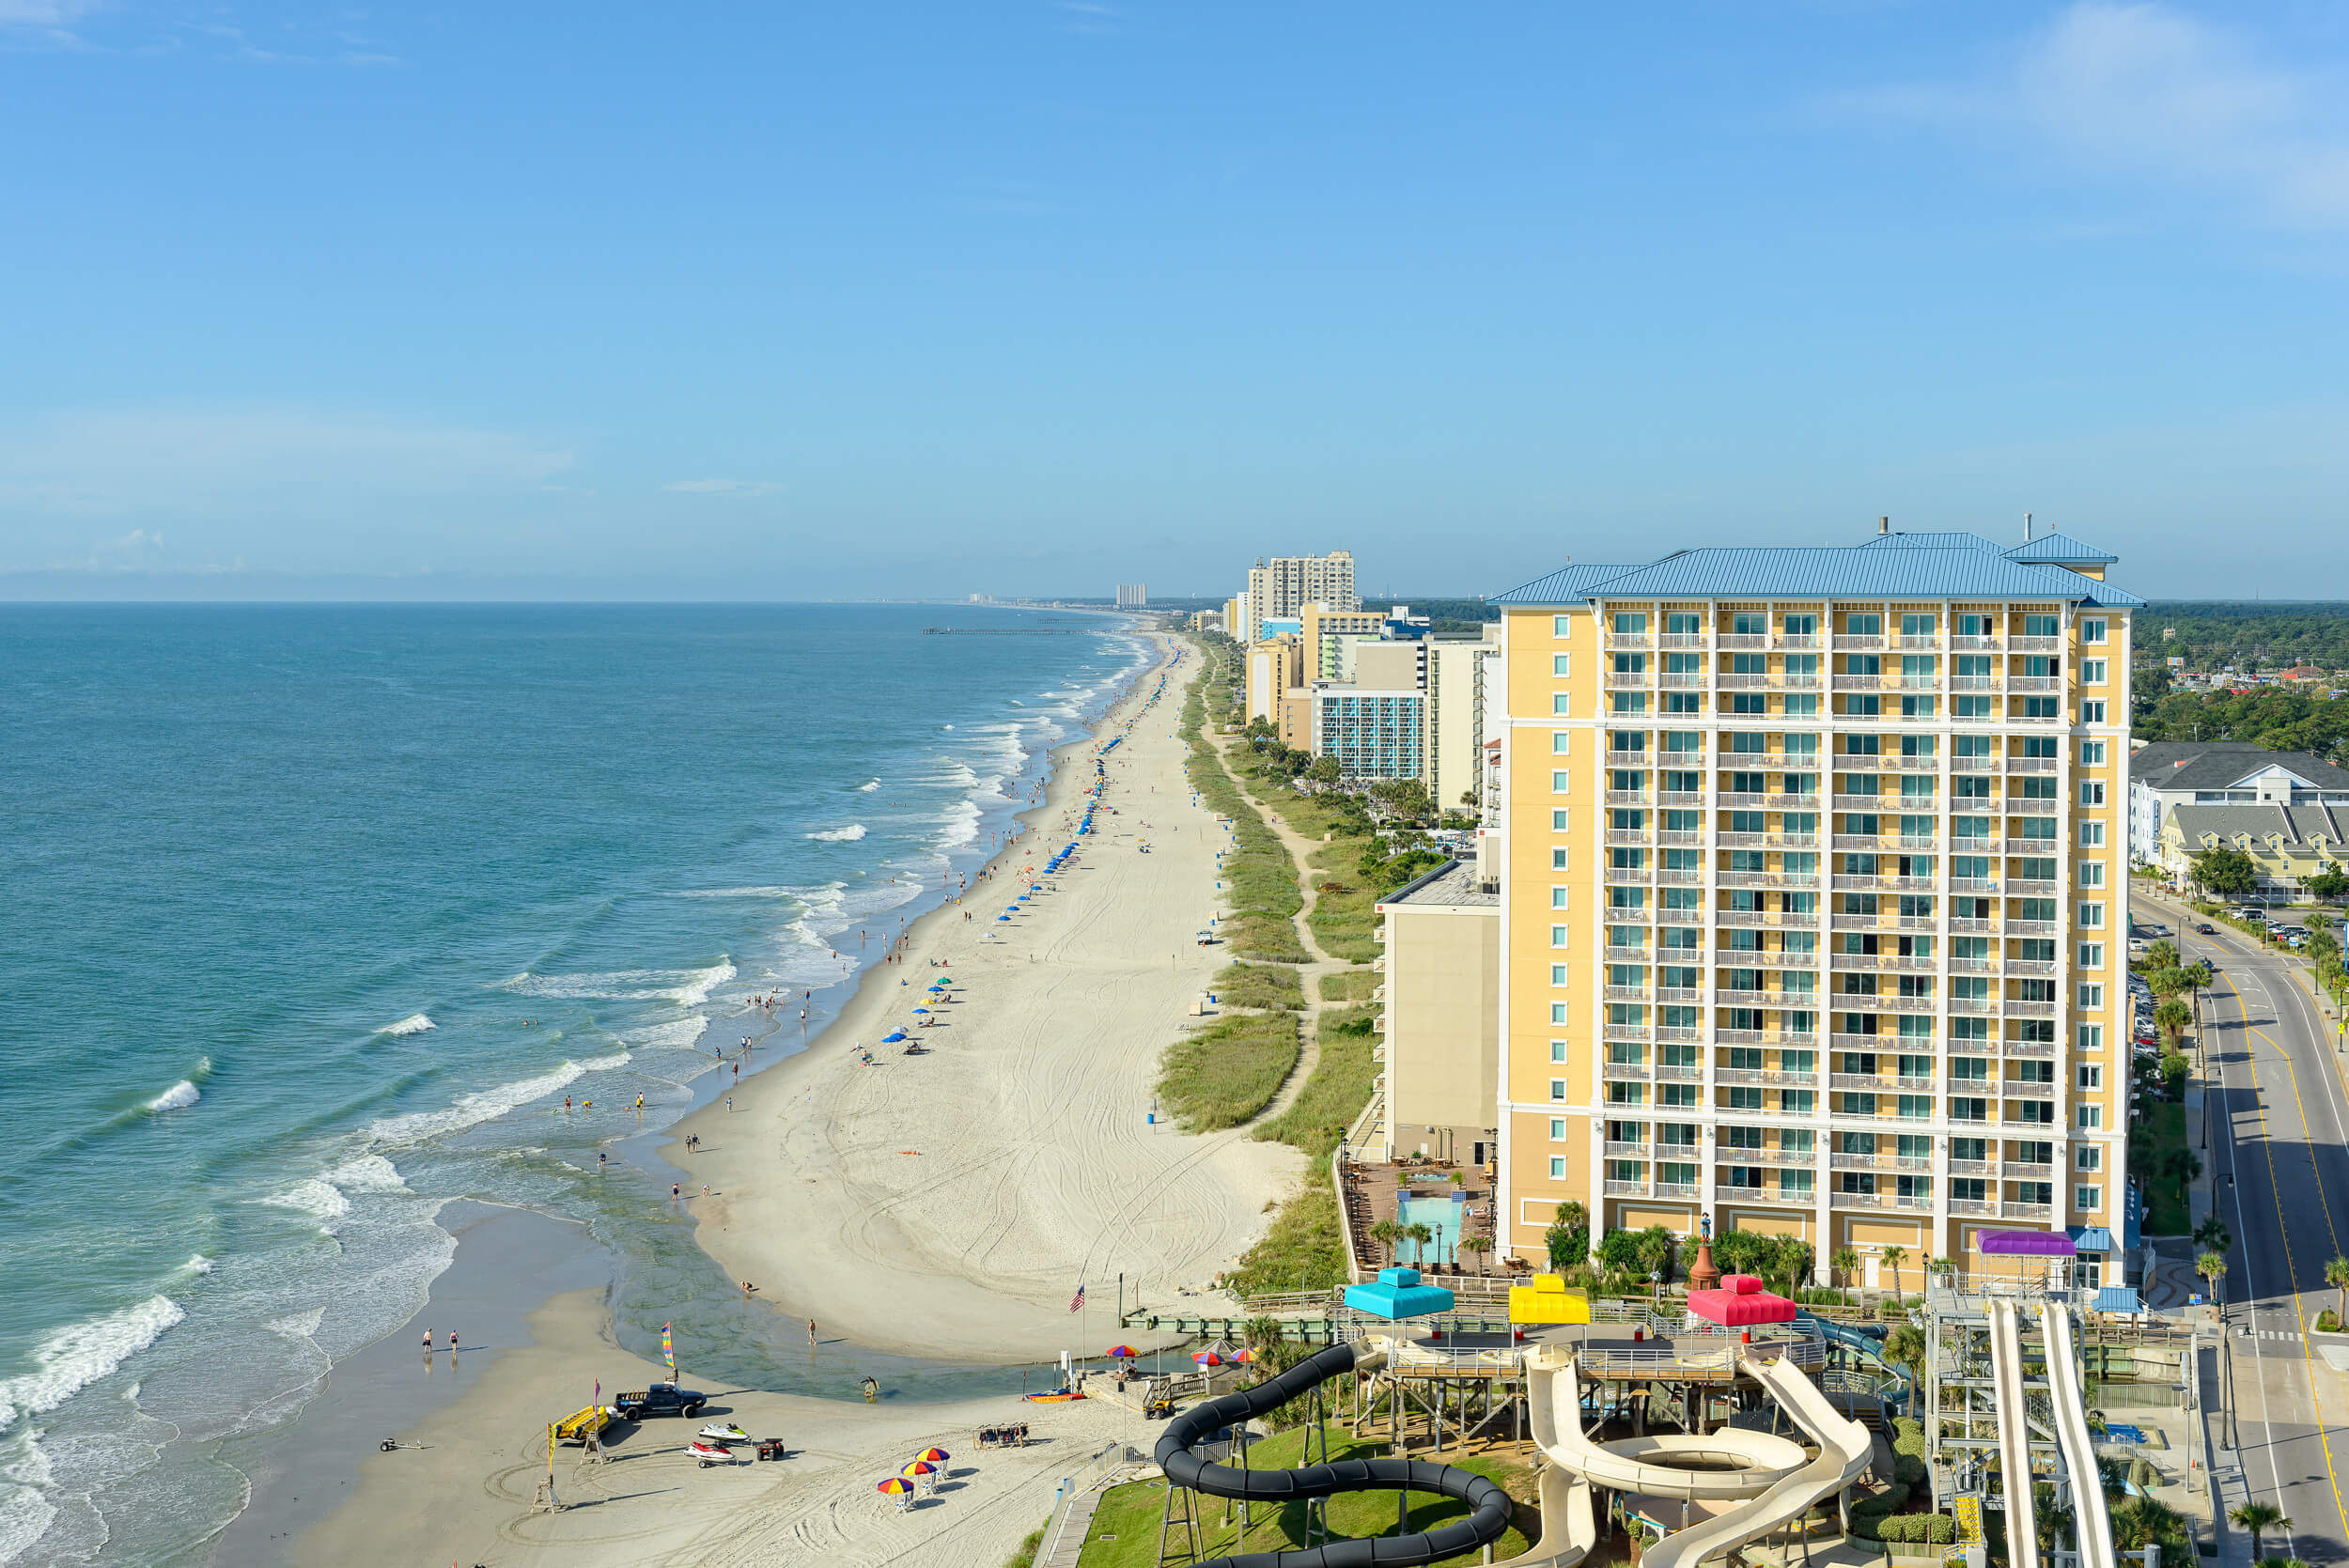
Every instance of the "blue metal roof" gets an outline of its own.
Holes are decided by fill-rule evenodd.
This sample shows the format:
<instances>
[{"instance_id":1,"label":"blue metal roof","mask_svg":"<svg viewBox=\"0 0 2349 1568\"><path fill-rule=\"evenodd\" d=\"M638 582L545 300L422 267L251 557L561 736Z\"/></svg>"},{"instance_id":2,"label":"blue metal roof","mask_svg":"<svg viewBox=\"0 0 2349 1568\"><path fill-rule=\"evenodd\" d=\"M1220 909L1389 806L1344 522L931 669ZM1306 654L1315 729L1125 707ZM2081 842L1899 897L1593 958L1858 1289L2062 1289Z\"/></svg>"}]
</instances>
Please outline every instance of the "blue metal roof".
<instances>
[{"instance_id":1,"label":"blue metal roof","mask_svg":"<svg viewBox=\"0 0 2349 1568\"><path fill-rule=\"evenodd\" d=\"M1859 548L1952 548L1982 549L1999 552L2000 547L1986 537L1968 532L1908 532L1895 531L1869 537Z\"/></svg>"},{"instance_id":2,"label":"blue metal roof","mask_svg":"<svg viewBox=\"0 0 2349 1568\"><path fill-rule=\"evenodd\" d=\"M1580 603L1593 586L1610 578L1642 568L1635 565L1570 565L1515 588L1492 597L1490 602L1533 605Z\"/></svg>"},{"instance_id":3,"label":"blue metal roof","mask_svg":"<svg viewBox=\"0 0 2349 1568\"><path fill-rule=\"evenodd\" d=\"M2136 1290L2127 1286L2110 1285L2099 1288L2093 1302L2093 1310L2103 1313L2134 1314L2142 1312L2144 1308Z\"/></svg>"},{"instance_id":4,"label":"blue metal roof","mask_svg":"<svg viewBox=\"0 0 2349 1568\"><path fill-rule=\"evenodd\" d=\"M2067 1232L2079 1250L2108 1252L2119 1250L2110 1229L2099 1226L2072 1226Z\"/></svg>"},{"instance_id":5,"label":"blue metal roof","mask_svg":"<svg viewBox=\"0 0 2349 1568\"><path fill-rule=\"evenodd\" d=\"M2119 557L2057 532L2002 551L2007 558L2017 561L2069 565L2089 564L2109 565L2118 561Z\"/></svg>"},{"instance_id":6,"label":"blue metal roof","mask_svg":"<svg viewBox=\"0 0 2349 1568\"><path fill-rule=\"evenodd\" d=\"M1964 531L1877 535L1853 547L1719 547L1677 551L1644 566L1572 565L1492 598L1496 604L1535 605L1630 598L1847 598L2069 601L2090 607L2139 609L2146 601L2055 563L2114 560L2056 535L2019 548L2024 551L2055 550L2056 555L2028 561L1983 536Z\"/></svg>"}]
</instances>

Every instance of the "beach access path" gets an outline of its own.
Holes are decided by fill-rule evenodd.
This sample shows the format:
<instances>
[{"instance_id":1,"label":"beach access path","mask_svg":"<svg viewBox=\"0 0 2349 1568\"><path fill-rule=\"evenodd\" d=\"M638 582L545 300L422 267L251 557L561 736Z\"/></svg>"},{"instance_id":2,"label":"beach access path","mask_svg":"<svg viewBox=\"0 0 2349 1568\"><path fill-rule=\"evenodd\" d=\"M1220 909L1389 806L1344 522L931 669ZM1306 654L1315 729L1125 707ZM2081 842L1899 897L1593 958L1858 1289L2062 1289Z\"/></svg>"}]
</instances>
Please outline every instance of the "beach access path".
<instances>
[{"instance_id":1,"label":"beach access path","mask_svg":"<svg viewBox=\"0 0 2349 1568\"><path fill-rule=\"evenodd\" d=\"M901 964L877 966L838 1019L802 1054L743 1082L730 1114L720 1102L677 1124L668 1156L714 1192L692 1201L699 1239L734 1279L752 1281L777 1310L875 1349L1012 1364L1099 1351L1116 1339L1115 1297L1174 1306L1178 1289L1204 1286L1256 1240L1302 1174L1303 1155L1243 1127L1194 1138L1148 1118L1163 1050L1185 1027L1229 950L1195 941L1220 906L1215 860L1226 831L1190 793L1180 722L1183 686L1199 672L1198 656L1157 636L1158 660L1085 743L1066 750L1032 829L963 899L915 923ZM882 1044L941 972L953 976L954 995L913 1037L924 1055ZM1117 735L1093 834L1075 836L1098 747ZM1081 851L1059 874L1037 877L1052 853L1073 840ZM1173 666L1165 695L1144 707L1159 671ZM1302 1062L1283 1093L1292 1098L1310 1069ZM1014 897L1040 879L1048 890L1015 907ZM1088 1292L1086 1314L1069 1311L1080 1284Z\"/></svg>"},{"instance_id":2,"label":"beach access path","mask_svg":"<svg viewBox=\"0 0 2349 1568\"><path fill-rule=\"evenodd\" d=\"M859 1568L894 1563L999 1564L1051 1512L1058 1484L1114 1441L1146 1451L1155 1434L1136 1414L1103 1399L1037 1406L1010 1396L946 1405L870 1405L704 1386L713 1394L708 1416L786 1441L786 1458L703 1468L684 1450L700 1421L668 1420L615 1428L607 1459L591 1465L576 1448L558 1449L553 1468L561 1510L533 1510L549 1467L542 1417L579 1405L581 1378L592 1372L609 1388L641 1387L662 1375L659 1367L620 1350L612 1339L601 1290L560 1294L530 1316L531 1343L502 1351L467 1394L401 1436L411 1447L369 1458L349 1500L300 1537L288 1555L297 1564L488 1562L513 1568L739 1568L792 1562ZM938 1493L903 1513L875 1486L932 1445L949 1452ZM972 1440L980 1425L1027 1423L1032 1446L981 1452Z\"/></svg>"}]
</instances>

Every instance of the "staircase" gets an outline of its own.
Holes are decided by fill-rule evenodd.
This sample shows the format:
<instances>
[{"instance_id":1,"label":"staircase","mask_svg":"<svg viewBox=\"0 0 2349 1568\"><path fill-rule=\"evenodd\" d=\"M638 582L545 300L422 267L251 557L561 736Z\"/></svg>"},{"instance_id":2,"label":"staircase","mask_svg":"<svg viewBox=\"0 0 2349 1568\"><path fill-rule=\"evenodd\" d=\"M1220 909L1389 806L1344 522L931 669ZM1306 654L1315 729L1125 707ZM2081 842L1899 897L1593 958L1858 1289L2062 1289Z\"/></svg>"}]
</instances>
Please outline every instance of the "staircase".
<instances>
[{"instance_id":1,"label":"staircase","mask_svg":"<svg viewBox=\"0 0 2349 1568\"><path fill-rule=\"evenodd\" d=\"M1973 1495L1963 1495L1954 1499L1952 1509L1958 1545L1979 1545L1984 1543L1983 1506L1981 1498Z\"/></svg>"}]
</instances>

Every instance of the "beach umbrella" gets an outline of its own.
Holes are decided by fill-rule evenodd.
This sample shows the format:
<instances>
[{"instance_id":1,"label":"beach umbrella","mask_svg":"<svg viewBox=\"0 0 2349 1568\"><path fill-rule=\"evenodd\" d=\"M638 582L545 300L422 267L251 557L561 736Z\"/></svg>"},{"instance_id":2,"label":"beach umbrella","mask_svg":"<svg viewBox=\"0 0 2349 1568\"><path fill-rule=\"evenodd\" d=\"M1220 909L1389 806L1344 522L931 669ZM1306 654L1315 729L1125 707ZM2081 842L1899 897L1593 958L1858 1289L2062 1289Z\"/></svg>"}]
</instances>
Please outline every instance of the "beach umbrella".
<instances>
[{"instance_id":1,"label":"beach umbrella","mask_svg":"<svg viewBox=\"0 0 2349 1568\"><path fill-rule=\"evenodd\" d=\"M930 1008L924 1006L918 1006L910 1010L915 1015L927 1015L931 1012Z\"/></svg>"},{"instance_id":2,"label":"beach umbrella","mask_svg":"<svg viewBox=\"0 0 2349 1568\"><path fill-rule=\"evenodd\" d=\"M937 1473L937 1466L925 1460L918 1459L906 1465L901 1471L901 1475L908 1477L919 1477Z\"/></svg>"},{"instance_id":3,"label":"beach umbrella","mask_svg":"<svg viewBox=\"0 0 2349 1568\"><path fill-rule=\"evenodd\" d=\"M1104 1353L1104 1358L1136 1358L1141 1354L1135 1348L1126 1345L1118 1345Z\"/></svg>"},{"instance_id":4,"label":"beach umbrella","mask_svg":"<svg viewBox=\"0 0 2349 1568\"><path fill-rule=\"evenodd\" d=\"M1235 1351L1226 1358L1235 1363L1252 1363L1257 1359L1256 1355L1253 1349L1243 1347Z\"/></svg>"},{"instance_id":5,"label":"beach umbrella","mask_svg":"<svg viewBox=\"0 0 2349 1568\"><path fill-rule=\"evenodd\" d=\"M886 1495L905 1495L914 1491L914 1483L901 1477L892 1477L878 1483L877 1490Z\"/></svg>"},{"instance_id":6,"label":"beach umbrella","mask_svg":"<svg viewBox=\"0 0 2349 1568\"><path fill-rule=\"evenodd\" d=\"M996 917L998 923L1007 923L1010 919L1008 913Z\"/></svg>"},{"instance_id":7,"label":"beach umbrella","mask_svg":"<svg viewBox=\"0 0 2349 1568\"><path fill-rule=\"evenodd\" d=\"M1191 1358L1195 1363L1204 1367L1212 1367L1223 1364L1224 1358L1212 1349L1192 1354Z\"/></svg>"},{"instance_id":8,"label":"beach umbrella","mask_svg":"<svg viewBox=\"0 0 2349 1568\"><path fill-rule=\"evenodd\" d=\"M951 1459L951 1453L940 1448L932 1447L926 1450L916 1456L916 1460L938 1464L943 1464Z\"/></svg>"}]
</instances>

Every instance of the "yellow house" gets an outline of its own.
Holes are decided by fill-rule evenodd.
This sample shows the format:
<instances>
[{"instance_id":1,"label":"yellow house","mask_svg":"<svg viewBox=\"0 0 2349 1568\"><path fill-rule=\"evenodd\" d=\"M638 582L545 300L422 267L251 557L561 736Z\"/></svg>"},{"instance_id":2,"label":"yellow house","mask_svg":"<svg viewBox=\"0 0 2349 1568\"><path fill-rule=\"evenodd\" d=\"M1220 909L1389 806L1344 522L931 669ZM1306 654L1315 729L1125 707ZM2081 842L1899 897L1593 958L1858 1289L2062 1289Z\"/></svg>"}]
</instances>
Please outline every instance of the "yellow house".
<instances>
[{"instance_id":1,"label":"yellow house","mask_svg":"<svg viewBox=\"0 0 2349 1568\"><path fill-rule=\"evenodd\" d=\"M2288 899L2303 897L2305 879L2343 862L2344 827L2340 809L2321 804L2297 806L2267 804L2174 805L2163 826L2161 863L2172 877L2182 882L2190 878L2192 856L2222 845L2242 850L2251 858L2261 877L2257 896Z\"/></svg>"}]
</instances>

